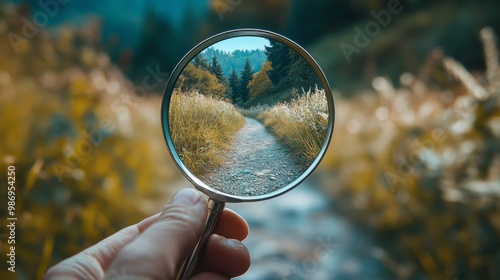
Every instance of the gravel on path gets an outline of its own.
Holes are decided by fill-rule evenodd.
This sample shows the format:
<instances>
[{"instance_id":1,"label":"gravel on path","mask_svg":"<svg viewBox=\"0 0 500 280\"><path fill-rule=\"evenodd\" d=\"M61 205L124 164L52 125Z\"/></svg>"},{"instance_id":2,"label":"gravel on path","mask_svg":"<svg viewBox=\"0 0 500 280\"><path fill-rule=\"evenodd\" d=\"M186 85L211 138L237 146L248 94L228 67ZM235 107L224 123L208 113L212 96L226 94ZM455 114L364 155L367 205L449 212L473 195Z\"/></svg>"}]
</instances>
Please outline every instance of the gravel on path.
<instances>
[{"instance_id":1,"label":"gravel on path","mask_svg":"<svg viewBox=\"0 0 500 280\"><path fill-rule=\"evenodd\" d=\"M228 151L225 164L221 167L200 177L206 184L216 189L229 194L247 196L265 194L274 191L287 185L295 180L305 171L304 167L297 166L293 159L288 153L285 147L280 144L272 133L268 132L262 123L252 118L245 117L246 123L235 136Z\"/></svg>"}]
</instances>

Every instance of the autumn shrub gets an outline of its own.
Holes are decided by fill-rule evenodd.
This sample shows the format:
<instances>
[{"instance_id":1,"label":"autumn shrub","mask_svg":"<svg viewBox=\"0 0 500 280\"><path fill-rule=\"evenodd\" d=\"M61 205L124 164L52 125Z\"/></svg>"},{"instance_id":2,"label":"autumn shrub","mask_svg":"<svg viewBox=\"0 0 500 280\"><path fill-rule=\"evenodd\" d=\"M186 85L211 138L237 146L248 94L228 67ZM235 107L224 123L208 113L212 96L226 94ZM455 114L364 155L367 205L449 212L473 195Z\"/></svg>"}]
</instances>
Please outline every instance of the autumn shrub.
<instances>
[{"instance_id":1,"label":"autumn shrub","mask_svg":"<svg viewBox=\"0 0 500 280\"><path fill-rule=\"evenodd\" d=\"M402 73L399 86L394 86L388 78L380 77L373 80L374 94L364 94L349 100L337 98L336 103L336 127L331 146L322 165L330 176L325 176L324 189L334 201L335 209L372 232L380 247L374 256L394 273L394 279L498 279L500 275L500 207L500 85L500 76L497 46L492 29L486 28L481 31L486 55L486 74L471 73L457 61L437 50L430 54L420 74Z\"/></svg>"},{"instance_id":2,"label":"autumn shrub","mask_svg":"<svg viewBox=\"0 0 500 280\"><path fill-rule=\"evenodd\" d=\"M239 129L245 124L245 120L233 105L227 102L200 94L196 91L186 92L175 91L171 98L170 105L169 119L170 131L175 148L184 163L190 171L197 175L200 175L220 166L224 163L225 153L229 147L231 140Z\"/></svg>"},{"instance_id":3,"label":"autumn shrub","mask_svg":"<svg viewBox=\"0 0 500 280\"><path fill-rule=\"evenodd\" d=\"M302 160L306 165L316 158L326 138L328 123L328 106L324 90L316 88L314 91L310 90L301 94L301 95L289 102L283 103L279 103L268 109L263 111L258 117L264 124L267 128L271 130L283 144L293 151L298 160Z\"/></svg>"},{"instance_id":4,"label":"autumn shrub","mask_svg":"<svg viewBox=\"0 0 500 280\"><path fill-rule=\"evenodd\" d=\"M266 60L262 65L262 67L257 73L253 74L253 78L248 84L247 88L249 89L249 94L252 99L260 95L266 95L272 92L273 85L267 73L273 69L270 62Z\"/></svg>"},{"instance_id":5,"label":"autumn shrub","mask_svg":"<svg viewBox=\"0 0 500 280\"><path fill-rule=\"evenodd\" d=\"M225 85L218 80L216 76L200 67L197 67L190 62L183 70L181 75L175 87L178 88L182 91L186 91L197 90L204 93L206 95L210 95L216 98L221 98L225 97L227 90Z\"/></svg>"},{"instance_id":6,"label":"autumn shrub","mask_svg":"<svg viewBox=\"0 0 500 280\"><path fill-rule=\"evenodd\" d=\"M21 37L23 20L14 6L1 3L0 8L0 94L0 182L7 182L7 166L15 166L16 203L15 207L16 227L16 279L41 279L48 267L78 252L123 228L139 221L151 213L159 211L171 192L164 182L174 178L173 165L165 160L169 156L164 146L157 115L159 102L142 101L134 96L132 86L119 70L112 66L107 55L96 51L92 37L99 33L94 24L78 29L66 27L49 34L40 28L38 34L28 40L18 40L14 46L7 35L11 32ZM5 266L0 272L0 279L12 279ZM5 257L8 246L2 237L0 250ZM0 216L5 220L8 207L0 207ZM7 195L7 188L1 187L0 193L3 202Z\"/></svg>"}]
</instances>

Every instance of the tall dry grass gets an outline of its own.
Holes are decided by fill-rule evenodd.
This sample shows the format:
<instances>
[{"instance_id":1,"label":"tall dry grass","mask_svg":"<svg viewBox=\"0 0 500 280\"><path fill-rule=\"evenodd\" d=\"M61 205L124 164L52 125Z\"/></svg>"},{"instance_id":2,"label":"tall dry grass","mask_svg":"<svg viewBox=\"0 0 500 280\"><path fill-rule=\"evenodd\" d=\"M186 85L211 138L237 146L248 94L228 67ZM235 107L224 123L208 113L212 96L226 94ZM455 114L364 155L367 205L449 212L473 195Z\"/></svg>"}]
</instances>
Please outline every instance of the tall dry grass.
<instances>
[{"instance_id":1,"label":"tall dry grass","mask_svg":"<svg viewBox=\"0 0 500 280\"><path fill-rule=\"evenodd\" d=\"M500 279L499 235L500 225L500 129L500 66L496 36L491 28L483 28L480 33L484 46L486 73L471 72L458 61L437 50L430 53L419 74L402 73L399 84L393 84L388 78L376 77L373 82L374 92L347 99L337 98L336 103L336 133L333 140L334 145L325 156L322 166L329 171L324 178L323 188L332 199L336 211L376 232L380 253L374 254L394 275L393 279ZM475 53L481 50L471 49Z\"/></svg>"},{"instance_id":2,"label":"tall dry grass","mask_svg":"<svg viewBox=\"0 0 500 280\"><path fill-rule=\"evenodd\" d=\"M175 148L184 163L193 174L199 175L203 174L212 169L221 166L224 162L224 154L229 147L231 140L236 133L245 123L244 118L233 105L227 102L202 95L195 91L187 93L177 91L172 95L169 119L170 123L170 130Z\"/></svg>"},{"instance_id":3,"label":"tall dry grass","mask_svg":"<svg viewBox=\"0 0 500 280\"><path fill-rule=\"evenodd\" d=\"M260 105L259 103L259 105L244 109L245 108L238 108L238 110L243 116L251 118L258 119L261 115L263 113L273 107L265 105Z\"/></svg>"},{"instance_id":4,"label":"tall dry grass","mask_svg":"<svg viewBox=\"0 0 500 280\"><path fill-rule=\"evenodd\" d=\"M324 90L316 88L315 90L305 92L300 96L290 102L277 104L271 108L266 110L259 114L258 119L262 121L266 127L272 131L278 138L278 140L290 149L295 152L297 159L305 164L310 164L316 157L321 149L326 137L328 124L328 106Z\"/></svg>"},{"instance_id":5,"label":"tall dry grass","mask_svg":"<svg viewBox=\"0 0 500 280\"><path fill-rule=\"evenodd\" d=\"M16 225L16 275L5 269L0 270L0 279L42 279L48 268L125 227L130 225L158 211L173 192L173 187L166 183L177 179L174 165L168 159L156 113L160 109L157 102L135 96L133 84L111 63L108 55L99 51L98 42L92 35L100 33L99 25L92 21L87 25L76 28L67 26L51 29L50 33L38 25L38 34L16 46L10 44L8 33L23 35L23 25L19 24L25 15L13 4L0 1L0 95L0 130L2 134L0 141L0 182L7 182L7 166L14 165L16 178L16 213L20 221ZM7 198L7 187L1 187L0 197ZM1 239L0 254L6 254L4 243ZM7 208L1 207L0 216L6 215Z\"/></svg>"}]
</instances>

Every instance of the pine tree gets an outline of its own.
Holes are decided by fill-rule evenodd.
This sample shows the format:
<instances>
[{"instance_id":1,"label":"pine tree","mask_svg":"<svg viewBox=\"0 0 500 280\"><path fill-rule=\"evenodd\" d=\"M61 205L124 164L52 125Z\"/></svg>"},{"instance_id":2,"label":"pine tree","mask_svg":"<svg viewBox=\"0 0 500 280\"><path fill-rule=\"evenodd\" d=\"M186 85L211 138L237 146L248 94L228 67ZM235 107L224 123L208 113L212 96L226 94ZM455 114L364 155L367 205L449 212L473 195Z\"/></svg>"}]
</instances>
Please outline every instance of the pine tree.
<instances>
[{"instance_id":1,"label":"pine tree","mask_svg":"<svg viewBox=\"0 0 500 280\"><path fill-rule=\"evenodd\" d=\"M302 88L306 89L306 90L310 88L314 89L316 85L321 88L322 86L317 75L314 70L308 62L301 56L295 51L290 49L289 53L290 61L290 67L288 77L290 85L296 88Z\"/></svg>"},{"instance_id":2,"label":"pine tree","mask_svg":"<svg viewBox=\"0 0 500 280\"><path fill-rule=\"evenodd\" d=\"M268 76L275 86L279 86L282 88L286 87L287 85L280 84L281 80L287 76L290 66L289 48L285 45L279 42L270 39L270 46L265 46L265 52L267 56L267 60L271 62L272 70L268 71Z\"/></svg>"},{"instance_id":3,"label":"pine tree","mask_svg":"<svg viewBox=\"0 0 500 280\"><path fill-rule=\"evenodd\" d=\"M202 69L205 70L209 71L209 65L207 61L203 56L201 53L197 55L196 55L194 59L193 60L193 64L197 67Z\"/></svg>"},{"instance_id":4,"label":"pine tree","mask_svg":"<svg viewBox=\"0 0 500 280\"><path fill-rule=\"evenodd\" d=\"M246 102L249 98L249 92L248 85L251 80L252 80L253 76L253 72L248 58L247 57L245 64L241 73L240 78L239 96L242 102Z\"/></svg>"},{"instance_id":5,"label":"pine tree","mask_svg":"<svg viewBox=\"0 0 500 280\"><path fill-rule=\"evenodd\" d=\"M239 79L237 74L235 70L233 69L229 77L229 86L232 92L232 94L231 98L233 102L234 103L235 103L240 94L239 93Z\"/></svg>"},{"instance_id":6,"label":"pine tree","mask_svg":"<svg viewBox=\"0 0 500 280\"><path fill-rule=\"evenodd\" d=\"M220 82L224 82L223 70L217 60L216 55L212 56L212 62L210 66L210 72L217 77L217 78Z\"/></svg>"}]
</instances>

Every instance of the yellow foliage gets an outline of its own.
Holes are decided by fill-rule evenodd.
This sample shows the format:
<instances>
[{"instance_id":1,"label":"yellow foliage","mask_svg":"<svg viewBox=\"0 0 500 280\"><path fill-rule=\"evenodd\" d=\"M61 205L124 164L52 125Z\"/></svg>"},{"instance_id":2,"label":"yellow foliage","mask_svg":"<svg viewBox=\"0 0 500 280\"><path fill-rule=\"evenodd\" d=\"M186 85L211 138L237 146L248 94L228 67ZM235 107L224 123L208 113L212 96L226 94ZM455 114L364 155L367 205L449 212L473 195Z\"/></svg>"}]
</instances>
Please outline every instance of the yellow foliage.
<instances>
[{"instance_id":1,"label":"yellow foliage","mask_svg":"<svg viewBox=\"0 0 500 280\"><path fill-rule=\"evenodd\" d=\"M268 94L273 86L273 85L268 75L268 71L272 70L272 67L270 62L266 60L262 65L261 70L254 74L252 79L249 83L247 87L249 89L249 93L251 97L255 97L262 94Z\"/></svg>"},{"instance_id":2,"label":"yellow foliage","mask_svg":"<svg viewBox=\"0 0 500 280\"><path fill-rule=\"evenodd\" d=\"M159 210L166 200L169 192L163 183L172 178L173 165L165 160L168 156L161 133L161 126L156 118L149 118L149 112L159 112L159 97L153 102L135 100L130 82L113 66L101 62L109 60L105 54L95 53L93 46L74 47L87 44L76 30L66 29L54 34L55 38L48 40L44 30L40 30L40 34L30 39L22 51L16 53L7 36L8 32L22 34L21 26L16 25L20 16L15 13L6 15L0 3L0 25L7 28L0 28L0 127L0 182L7 182L7 166L14 165L16 174L16 212L17 221L16 252L16 270L27 279L40 279L48 267L80 251L122 228L134 223ZM118 108L114 105L124 97L131 101ZM0 188L0 197L7 198L7 188ZM4 269L0 273L0 279L7 279L8 270ZM2 239L1 254L6 254L7 247ZM6 208L1 207L0 214L5 221ZM144 205L157 205L146 212ZM47 56L40 50L50 50L52 56ZM117 84L120 90L118 95L113 89Z\"/></svg>"},{"instance_id":3,"label":"yellow foliage","mask_svg":"<svg viewBox=\"0 0 500 280\"><path fill-rule=\"evenodd\" d=\"M398 264L413 271L410 278L449 279L454 275L469 279L481 278L479 271L498 271L498 238L500 231L500 212L498 207L500 183L500 108L498 58L495 42L485 42L488 68L485 75L478 78L470 73L459 63L451 58L438 58L433 64L442 63L444 67L435 70L441 77L447 74L457 79L450 88L448 83L441 89L435 86L429 87L407 72L401 76L402 86L396 89L387 78L379 77L372 82L377 93L363 94L351 99L336 98L336 123L332 143L322 164L323 169L334 175L325 181L324 188L330 195L339 211L362 224L370 226L384 242L390 242L391 252L396 256L408 255ZM482 40L494 40L490 28L482 31L487 33ZM474 268L463 268L460 264L467 264Z\"/></svg>"},{"instance_id":4,"label":"yellow foliage","mask_svg":"<svg viewBox=\"0 0 500 280\"><path fill-rule=\"evenodd\" d=\"M177 82L176 87L182 91L190 91L195 90L204 95L214 97L212 98L218 99L222 98L226 93L226 86L219 82L215 75L211 74L210 72L199 67L194 66L192 63L189 63L183 70L179 79Z\"/></svg>"}]
</instances>

